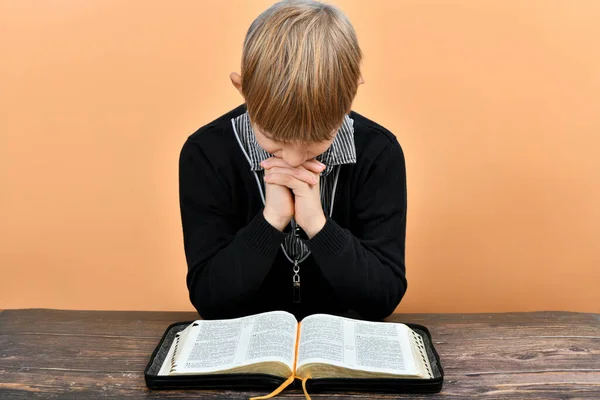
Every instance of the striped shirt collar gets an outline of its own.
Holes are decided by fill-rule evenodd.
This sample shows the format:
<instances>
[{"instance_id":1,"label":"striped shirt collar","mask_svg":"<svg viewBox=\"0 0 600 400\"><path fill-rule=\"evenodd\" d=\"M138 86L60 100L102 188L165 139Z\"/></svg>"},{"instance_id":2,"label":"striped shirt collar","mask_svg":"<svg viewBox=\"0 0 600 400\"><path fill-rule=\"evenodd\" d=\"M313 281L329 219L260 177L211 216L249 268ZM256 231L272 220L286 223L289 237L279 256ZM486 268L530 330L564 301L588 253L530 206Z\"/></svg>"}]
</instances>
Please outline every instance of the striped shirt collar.
<instances>
[{"instance_id":1,"label":"striped shirt collar","mask_svg":"<svg viewBox=\"0 0 600 400\"><path fill-rule=\"evenodd\" d=\"M329 174L335 165L349 164L356 163L356 151L354 139L354 130L353 126L354 120L345 114L343 122L338 131L330 147L323 153L315 158L327 166L326 170L321 173L321 177ZM236 133L249 158L250 167L252 171L260 171L264 168L259 164L264 160L272 156L259 145L253 132L248 111L233 119L236 129Z\"/></svg>"}]
</instances>

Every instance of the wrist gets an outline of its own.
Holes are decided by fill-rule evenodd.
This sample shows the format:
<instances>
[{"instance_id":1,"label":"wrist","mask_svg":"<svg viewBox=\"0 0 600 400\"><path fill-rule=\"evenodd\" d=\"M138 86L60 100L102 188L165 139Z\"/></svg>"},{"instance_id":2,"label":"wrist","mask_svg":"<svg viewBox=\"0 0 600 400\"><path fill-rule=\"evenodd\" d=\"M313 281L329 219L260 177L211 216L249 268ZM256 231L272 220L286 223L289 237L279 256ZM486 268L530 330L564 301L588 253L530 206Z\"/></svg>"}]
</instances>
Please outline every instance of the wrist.
<instances>
[{"instance_id":1,"label":"wrist","mask_svg":"<svg viewBox=\"0 0 600 400\"><path fill-rule=\"evenodd\" d=\"M326 217L322 214L317 217L312 219L311 223L306 225L307 226L301 226L304 231L309 239L311 239L316 235L322 230L326 223Z\"/></svg>"},{"instance_id":2,"label":"wrist","mask_svg":"<svg viewBox=\"0 0 600 400\"><path fill-rule=\"evenodd\" d=\"M272 226L283 233L284 230L291 220L291 217L283 217L275 215L271 213L265 208L263 211L263 215L266 221Z\"/></svg>"}]
</instances>

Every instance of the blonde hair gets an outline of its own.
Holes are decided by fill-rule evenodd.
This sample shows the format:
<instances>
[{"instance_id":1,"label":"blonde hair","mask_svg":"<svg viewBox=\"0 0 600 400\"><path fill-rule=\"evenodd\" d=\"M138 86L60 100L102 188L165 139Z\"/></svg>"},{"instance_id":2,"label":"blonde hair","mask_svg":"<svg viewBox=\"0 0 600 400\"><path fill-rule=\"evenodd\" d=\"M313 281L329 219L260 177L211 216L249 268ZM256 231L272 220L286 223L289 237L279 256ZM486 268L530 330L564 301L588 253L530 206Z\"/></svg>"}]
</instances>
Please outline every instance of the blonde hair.
<instances>
[{"instance_id":1,"label":"blonde hair","mask_svg":"<svg viewBox=\"0 0 600 400\"><path fill-rule=\"evenodd\" d=\"M258 16L251 25L244 41L241 70L242 80L242 91L251 121L275 140L286 142L319 142L331 139L343 121L344 115L349 113L358 88L362 55L354 29L345 14L334 6L316 1L304 0L285 0L274 4Z\"/></svg>"}]
</instances>

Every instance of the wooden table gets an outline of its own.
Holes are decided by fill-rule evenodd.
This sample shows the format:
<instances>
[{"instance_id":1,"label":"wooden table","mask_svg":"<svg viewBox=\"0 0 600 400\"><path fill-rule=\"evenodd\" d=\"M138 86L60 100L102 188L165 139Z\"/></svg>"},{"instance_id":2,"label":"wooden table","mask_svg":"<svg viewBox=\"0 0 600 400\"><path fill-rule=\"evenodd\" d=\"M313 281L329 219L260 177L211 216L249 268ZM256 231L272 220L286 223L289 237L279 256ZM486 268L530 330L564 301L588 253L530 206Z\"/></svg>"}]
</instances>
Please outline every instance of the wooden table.
<instances>
[{"instance_id":1,"label":"wooden table","mask_svg":"<svg viewBox=\"0 0 600 400\"><path fill-rule=\"evenodd\" d=\"M471 314L396 314L389 320L418 323L429 327L445 371L445 381L442 393L435 395L410 395L350 393L328 394L314 394L312 398L392 398L431 399L464 398L507 399L520 398L533 399L600 398L600 315L568 312L536 312L532 313ZM43 310L7 310L0 313L0 399L89 399L103 397L117 399L125 398L156 399L190 398L241 399L266 393L229 391L150 391L144 385L143 369L165 329L171 322L196 319L196 314L188 312L118 312ZM301 391L289 390L275 398L303 398Z\"/></svg>"}]
</instances>

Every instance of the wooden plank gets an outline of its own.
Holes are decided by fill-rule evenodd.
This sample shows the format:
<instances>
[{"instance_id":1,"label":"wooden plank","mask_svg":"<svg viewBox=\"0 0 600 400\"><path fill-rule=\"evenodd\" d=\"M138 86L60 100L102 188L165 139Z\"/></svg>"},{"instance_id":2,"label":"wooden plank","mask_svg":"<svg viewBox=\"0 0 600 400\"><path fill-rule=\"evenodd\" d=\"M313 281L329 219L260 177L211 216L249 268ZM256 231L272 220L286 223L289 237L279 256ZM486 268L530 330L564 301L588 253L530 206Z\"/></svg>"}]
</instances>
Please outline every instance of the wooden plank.
<instances>
[{"instance_id":1,"label":"wooden plank","mask_svg":"<svg viewBox=\"0 0 600 400\"><path fill-rule=\"evenodd\" d=\"M40 334L12 335L0 334L0 348L2 352L0 367L33 367L86 368L92 359L94 367L103 370L142 370L160 337L139 337L90 335ZM481 371L504 371L515 369L522 371L534 371L543 370L551 364L553 369L600 369L600 340L584 338L568 339L560 337L539 338L534 341L527 339L503 340L483 339L471 342L455 340L436 345L446 371L457 370L474 372Z\"/></svg>"},{"instance_id":2,"label":"wooden plank","mask_svg":"<svg viewBox=\"0 0 600 400\"><path fill-rule=\"evenodd\" d=\"M41 334L37 335L0 335L0 368L28 368L33 367L58 368L89 369L92 364L94 369L126 372L143 370L158 342L158 338L107 337L97 336L71 336Z\"/></svg>"},{"instance_id":3,"label":"wooden plank","mask_svg":"<svg viewBox=\"0 0 600 400\"><path fill-rule=\"evenodd\" d=\"M444 325L448 325L464 323L483 323L492 324L510 322L523 325L537 325L542 324L565 323L574 320L578 320L588 323L600 323L600 314L563 311L537 311L535 312L516 312L494 313L440 313L422 314L400 313L394 314L388 318L398 321L404 321L419 323L419 321L430 323L437 322Z\"/></svg>"},{"instance_id":4,"label":"wooden plank","mask_svg":"<svg viewBox=\"0 0 600 400\"><path fill-rule=\"evenodd\" d=\"M504 371L513 369L524 371L543 370L550 366L554 369L596 369L600 371L600 339L594 339L582 338L570 339L558 337L532 339L522 338L510 340L495 340L483 339L465 342L458 339L444 344L437 344L436 348L442 358L444 369L448 371L455 369L472 372L481 371Z\"/></svg>"},{"instance_id":5,"label":"wooden plank","mask_svg":"<svg viewBox=\"0 0 600 400\"><path fill-rule=\"evenodd\" d=\"M53 333L99 335L136 336L154 337L162 334L167 327L173 322L194 320L199 318L198 313L188 312L179 312L97 311L81 311L34 309L26 310L7 310L0 314L0 333Z\"/></svg>"},{"instance_id":6,"label":"wooden plank","mask_svg":"<svg viewBox=\"0 0 600 400\"><path fill-rule=\"evenodd\" d=\"M596 314L568 312L532 312L528 313L457 314L396 314L386 320L397 322L421 323L437 333L436 340L444 340L437 336L452 335L458 330L464 338L474 337L503 338L517 337L525 333L529 336L562 335L567 336L591 336L600 337L600 315Z\"/></svg>"},{"instance_id":7,"label":"wooden plank","mask_svg":"<svg viewBox=\"0 0 600 400\"><path fill-rule=\"evenodd\" d=\"M338 393L315 394L312 398L329 398L348 399L362 397L389 399L393 398L434 399L484 397L488 399L529 399L600 398L600 316L595 314L541 312L543 313L393 315L390 320L423 324L430 328L436 347L440 354L446 375L443 393L435 395L420 395L401 396L392 394ZM0 314L0 399L42 398L87 399L100 397L119 398L245 398L266 393L229 391L150 391L144 386L143 369L166 326L173 322L198 318L195 313L72 311L57 310L8 310ZM302 398L301 392L292 389L277 398Z\"/></svg>"},{"instance_id":8,"label":"wooden plank","mask_svg":"<svg viewBox=\"0 0 600 400\"><path fill-rule=\"evenodd\" d=\"M267 394L259 391L206 390L168 391L149 390L145 386L142 373L129 372L125 373L106 371L64 370L49 370L32 368L18 371L7 369L0 369L0 398L5 399L23 399L38 396L49 399L62 398L90 399L99 397L116 398L140 398L147 399L162 398L169 399L173 398L242 399ZM483 397L487 399L554 399L583 398L598 399L600 387L597 377L590 374L577 373L551 377L551 374L517 375L519 379L507 381L505 376L483 376L478 379L449 374L442 393L429 395L402 395L387 393L366 393L354 392L332 393L313 393L310 397L345 399L359 398L386 399L435 399ZM276 398L280 399L303 397L301 391L295 389L286 391Z\"/></svg>"},{"instance_id":9,"label":"wooden plank","mask_svg":"<svg viewBox=\"0 0 600 400\"><path fill-rule=\"evenodd\" d=\"M198 398L200 393L203 398L218 398L247 399L247 392L225 391L179 391L175 390L161 391L152 391L146 388L142 372L129 372L49 369L30 368L16 371L9 369L0 369L0 398L5 399L24 399L36 396L51 399L65 398L82 400L102 397L118 399L127 398L142 398L146 399L161 398L167 399L176 398ZM255 395L261 395L258 391Z\"/></svg>"},{"instance_id":10,"label":"wooden plank","mask_svg":"<svg viewBox=\"0 0 600 400\"><path fill-rule=\"evenodd\" d=\"M22 332L53 333L78 333L93 334L99 332L105 334L143 336L152 336L173 322L199 319L198 313L190 312L149 312L127 311L84 311L33 309L26 310L6 310L0 314L0 333ZM502 333L520 333L525 328L530 336L543 336L547 334L571 336L576 332L578 336L600 336L600 314L562 312L535 312L530 313L462 314L395 314L386 320L396 322L409 322L422 324L436 332L436 337L451 334L458 330L462 336L475 335L479 337L500 337L499 333L503 329L510 331ZM510 334L506 337L516 336Z\"/></svg>"}]
</instances>

